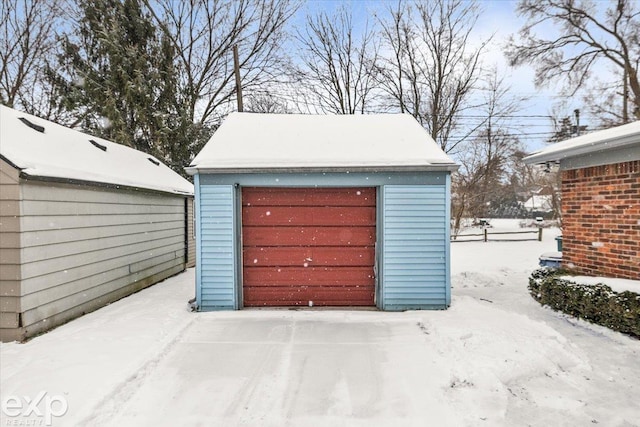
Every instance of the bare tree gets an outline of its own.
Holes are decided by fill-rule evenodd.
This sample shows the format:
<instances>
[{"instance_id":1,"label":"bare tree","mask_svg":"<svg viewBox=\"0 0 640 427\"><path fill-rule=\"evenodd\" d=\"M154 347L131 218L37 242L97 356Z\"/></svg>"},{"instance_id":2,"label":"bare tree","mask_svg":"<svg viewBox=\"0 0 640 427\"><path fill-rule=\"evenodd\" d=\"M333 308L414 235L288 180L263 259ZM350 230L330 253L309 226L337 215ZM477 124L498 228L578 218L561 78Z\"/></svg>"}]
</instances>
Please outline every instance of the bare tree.
<instances>
[{"instance_id":1,"label":"bare tree","mask_svg":"<svg viewBox=\"0 0 640 427\"><path fill-rule=\"evenodd\" d=\"M398 106L400 111L409 113L419 120L446 153L452 151L483 124L462 131L463 135L454 139L454 132L460 129L460 114L475 107L470 100L482 71L480 59L489 40L476 41L472 39L472 33L478 18L478 3L459 0L432 0L409 3L400 1L396 8L389 8L389 17L380 19L382 29L381 34L389 53L380 62L380 83L390 100L389 107Z\"/></svg>"},{"instance_id":2,"label":"bare tree","mask_svg":"<svg viewBox=\"0 0 640 427\"><path fill-rule=\"evenodd\" d=\"M374 90L376 85L375 76L375 65L377 58L377 47L374 40L374 33L366 24L361 34L357 35L354 29L353 21L350 11L343 7L331 15L325 12L321 12L313 16L308 16L304 30L298 32L297 39L301 48L301 64L294 70L294 82L301 90L303 101L307 103L308 110L342 114L364 113L371 110Z\"/></svg>"},{"instance_id":3,"label":"bare tree","mask_svg":"<svg viewBox=\"0 0 640 427\"><path fill-rule=\"evenodd\" d=\"M453 176L453 187L455 196L453 201L452 212L454 219L454 235L459 230L462 217L480 217L488 215L491 202L501 197L502 189L509 173L520 165L513 163L522 147L518 137L518 125L511 122L510 117L520 110L524 98L511 96L511 88L506 85L495 69L488 77L485 90L485 100L483 110L486 117L485 125L475 133L473 137L464 142L460 155L461 169Z\"/></svg>"},{"instance_id":4,"label":"bare tree","mask_svg":"<svg viewBox=\"0 0 640 427\"><path fill-rule=\"evenodd\" d=\"M20 0L18 1L3 1L0 5L0 102L8 106L21 108L30 113L49 118L53 115L49 101L51 96L50 88L45 82L45 73L56 46L56 31L63 18L63 5L66 0Z\"/></svg>"},{"instance_id":5,"label":"bare tree","mask_svg":"<svg viewBox=\"0 0 640 427\"><path fill-rule=\"evenodd\" d=\"M281 47L284 35L284 25L297 9L299 5L289 0L246 0L222 1L190 0L186 1L160 0L153 2L146 0L149 11L172 41L177 52L177 66L179 70L180 96L193 122L203 124L214 122L233 108L231 103L235 100L236 92L234 81L232 51L234 45L238 45L243 92L250 98L252 91L265 87L276 80L282 65Z\"/></svg>"},{"instance_id":6,"label":"bare tree","mask_svg":"<svg viewBox=\"0 0 640 427\"><path fill-rule=\"evenodd\" d=\"M245 111L257 113L263 113L284 114L290 112L290 107L286 101L271 93L258 93L251 96L246 102Z\"/></svg>"},{"instance_id":7,"label":"bare tree","mask_svg":"<svg viewBox=\"0 0 640 427\"><path fill-rule=\"evenodd\" d=\"M612 74L613 81L604 81L598 78L586 88L586 93L583 98L583 104L589 113L597 122L596 126L599 128L608 128L622 124L628 123L633 120L634 103L630 100L628 79L623 71L622 73L614 71Z\"/></svg>"},{"instance_id":8,"label":"bare tree","mask_svg":"<svg viewBox=\"0 0 640 427\"><path fill-rule=\"evenodd\" d=\"M520 29L517 37L511 37L506 48L506 53L512 65L531 64L536 68L536 84L541 86L553 81L567 82L567 91L572 94L585 85L600 62L604 61L619 69L624 78L624 89L622 96L629 96L632 102L636 119L640 119L640 82L638 72L640 65L640 3L633 0L618 0L609 2L609 6L604 9L603 2L594 2L590 0L521 0L517 8L519 15L526 17L528 22ZM558 30L549 37L549 24ZM544 30L544 35L536 34L536 30Z\"/></svg>"}]
</instances>

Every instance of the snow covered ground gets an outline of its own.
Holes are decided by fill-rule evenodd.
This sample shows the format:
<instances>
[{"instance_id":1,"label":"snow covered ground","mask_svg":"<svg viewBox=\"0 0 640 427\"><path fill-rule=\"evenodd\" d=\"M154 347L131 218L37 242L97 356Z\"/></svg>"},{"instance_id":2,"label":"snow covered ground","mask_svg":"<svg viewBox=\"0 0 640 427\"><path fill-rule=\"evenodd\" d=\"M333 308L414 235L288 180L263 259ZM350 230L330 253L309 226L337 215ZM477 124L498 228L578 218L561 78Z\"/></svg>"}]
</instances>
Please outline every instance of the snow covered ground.
<instances>
[{"instance_id":1,"label":"snow covered ground","mask_svg":"<svg viewBox=\"0 0 640 427\"><path fill-rule=\"evenodd\" d=\"M543 242L457 242L452 244L453 301L450 310L395 313L339 310L248 310L236 312L188 313L186 301L193 296L194 271L189 271L72 322L24 344L0 344L1 425L45 425L48 403L53 426L271 425L336 425L488 425L521 426L575 425L640 426L640 341L541 307L527 294L527 279L540 254L554 249L557 230L545 230Z\"/></svg>"}]
</instances>

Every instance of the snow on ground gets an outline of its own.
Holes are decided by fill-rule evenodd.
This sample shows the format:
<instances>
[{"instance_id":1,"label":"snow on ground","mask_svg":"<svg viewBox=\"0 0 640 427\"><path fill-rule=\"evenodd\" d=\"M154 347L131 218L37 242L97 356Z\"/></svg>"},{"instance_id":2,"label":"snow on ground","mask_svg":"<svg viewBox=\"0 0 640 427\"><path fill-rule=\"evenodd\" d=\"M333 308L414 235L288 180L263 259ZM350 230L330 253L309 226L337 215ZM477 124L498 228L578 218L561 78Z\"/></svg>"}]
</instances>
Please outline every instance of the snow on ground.
<instances>
[{"instance_id":1,"label":"snow on ground","mask_svg":"<svg viewBox=\"0 0 640 427\"><path fill-rule=\"evenodd\" d=\"M561 276L560 278L570 281L577 284L590 286L600 284L605 284L610 287L613 291L618 293L628 291L640 294L640 280L598 277L582 276Z\"/></svg>"},{"instance_id":2,"label":"snow on ground","mask_svg":"<svg viewBox=\"0 0 640 427\"><path fill-rule=\"evenodd\" d=\"M236 312L189 313L186 302L193 294L193 269L23 344L11 343L0 345L0 374L2 401L15 395L34 399L40 391L65 398L69 408L65 415L52 417L53 426L286 425L451 425L532 426L573 425L640 426L640 407L637 403L640 380L640 341L541 307L526 293L528 275L537 267L538 254L554 249L557 230L545 230L544 241L452 243L452 307L445 311L415 311L400 313L353 310L247 310ZM9 417L3 410L1 424L38 419L36 414ZM38 406L44 411L45 399Z\"/></svg>"},{"instance_id":3,"label":"snow on ground","mask_svg":"<svg viewBox=\"0 0 640 427\"><path fill-rule=\"evenodd\" d=\"M514 241L537 240L539 230L534 221L526 221L519 219L488 219L490 225L486 229L488 236L488 241ZM480 241L484 240L484 228L479 226L470 226L471 220L464 220L464 225L461 229L456 239L456 243L472 241ZM543 228L543 238L550 237L554 238L560 234L557 229L551 228ZM526 223L530 225L526 227L521 226ZM550 249L555 249L555 246L551 246Z\"/></svg>"}]
</instances>

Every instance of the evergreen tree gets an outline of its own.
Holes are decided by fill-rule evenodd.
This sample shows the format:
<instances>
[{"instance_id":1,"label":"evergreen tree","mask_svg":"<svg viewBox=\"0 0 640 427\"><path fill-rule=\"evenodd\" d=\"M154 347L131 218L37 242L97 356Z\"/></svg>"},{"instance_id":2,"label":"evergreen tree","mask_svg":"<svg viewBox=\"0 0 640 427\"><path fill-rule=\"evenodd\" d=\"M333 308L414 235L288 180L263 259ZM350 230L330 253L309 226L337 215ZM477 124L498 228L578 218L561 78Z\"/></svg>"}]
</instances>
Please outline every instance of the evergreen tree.
<instances>
[{"instance_id":1,"label":"evergreen tree","mask_svg":"<svg viewBox=\"0 0 640 427\"><path fill-rule=\"evenodd\" d=\"M179 173L184 173L182 168L189 162L195 144L209 136L206 129L199 129L187 118L177 88L177 73L174 47L153 22L138 0L80 0L81 19L77 30L62 41L63 48L59 58L60 68L49 74L57 89L61 105L70 112L73 119L71 125L78 126L91 133L154 155L168 164Z\"/></svg>"}]
</instances>

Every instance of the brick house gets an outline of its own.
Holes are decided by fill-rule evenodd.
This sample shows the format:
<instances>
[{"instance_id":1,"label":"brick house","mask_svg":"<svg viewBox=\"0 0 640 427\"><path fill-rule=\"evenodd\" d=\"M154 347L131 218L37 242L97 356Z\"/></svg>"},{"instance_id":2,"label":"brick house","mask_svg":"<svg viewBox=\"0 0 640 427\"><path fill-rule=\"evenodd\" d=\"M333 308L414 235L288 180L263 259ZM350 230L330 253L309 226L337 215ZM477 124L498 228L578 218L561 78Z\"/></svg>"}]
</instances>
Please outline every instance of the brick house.
<instances>
[{"instance_id":1,"label":"brick house","mask_svg":"<svg viewBox=\"0 0 640 427\"><path fill-rule=\"evenodd\" d=\"M640 280L640 120L622 126L592 133L561 142L529 156L523 160L529 164L559 165L562 182L563 252L563 266L587 275Z\"/></svg>"}]
</instances>

